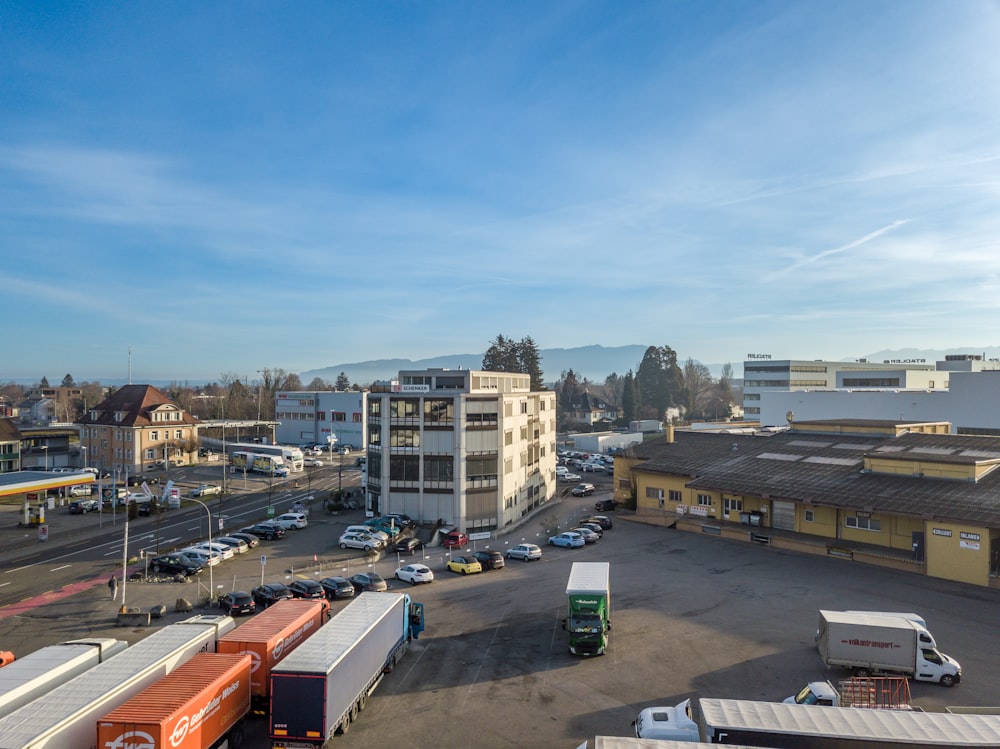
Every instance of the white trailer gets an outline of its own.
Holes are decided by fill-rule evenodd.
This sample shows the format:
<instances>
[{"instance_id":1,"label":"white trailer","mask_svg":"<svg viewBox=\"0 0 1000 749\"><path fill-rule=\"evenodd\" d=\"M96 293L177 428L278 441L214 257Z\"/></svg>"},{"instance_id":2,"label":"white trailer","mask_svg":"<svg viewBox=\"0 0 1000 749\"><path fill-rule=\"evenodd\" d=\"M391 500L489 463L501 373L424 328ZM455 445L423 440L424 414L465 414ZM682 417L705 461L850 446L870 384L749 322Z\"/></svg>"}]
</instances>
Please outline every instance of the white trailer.
<instances>
[{"instance_id":1,"label":"white trailer","mask_svg":"<svg viewBox=\"0 0 1000 749\"><path fill-rule=\"evenodd\" d=\"M99 638L91 640L83 639L65 642L41 648L17 660L0 670L0 717L7 715L22 706L126 649L128 643L118 639Z\"/></svg>"},{"instance_id":2,"label":"white trailer","mask_svg":"<svg viewBox=\"0 0 1000 749\"><path fill-rule=\"evenodd\" d=\"M362 593L280 663L271 671L270 735L273 749L307 749L324 746L334 733L347 731L384 675L391 670L406 651L411 637L416 637L423 628L423 604L412 603L408 594L380 593Z\"/></svg>"},{"instance_id":3,"label":"white trailer","mask_svg":"<svg viewBox=\"0 0 1000 749\"><path fill-rule=\"evenodd\" d=\"M97 721L104 715L125 702L200 652L214 652L217 640L236 625L229 616L197 616L164 628L128 648L114 657L73 678L0 719L0 749L87 749L95 746Z\"/></svg>"}]
</instances>

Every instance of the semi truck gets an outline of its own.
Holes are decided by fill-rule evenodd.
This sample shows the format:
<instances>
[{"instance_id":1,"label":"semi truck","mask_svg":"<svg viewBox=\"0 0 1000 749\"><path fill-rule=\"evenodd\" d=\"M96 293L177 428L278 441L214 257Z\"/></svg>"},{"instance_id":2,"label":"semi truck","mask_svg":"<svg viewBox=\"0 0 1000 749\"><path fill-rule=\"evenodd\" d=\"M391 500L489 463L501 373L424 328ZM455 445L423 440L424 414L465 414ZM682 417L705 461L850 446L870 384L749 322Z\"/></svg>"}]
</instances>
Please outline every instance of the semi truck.
<instances>
[{"instance_id":1,"label":"semi truck","mask_svg":"<svg viewBox=\"0 0 1000 749\"><path fill-rule=\"evenodd\" d=\"M295 651L272 669L269 729L273 749L307 749L323 746L336 732L345 733L364 708L368 698L386 673L391 672L408 647L424 628L423 604L412 602L408 594L368 592L360 594Z\"/></svg>"},{"instance_id":2,"label":"semi truck","mask_svg":"<svg viewBox=\"0 0 1000 749\"><path fill-rule=\"evenodd\" d=\"M288 476L288 470L281 456L262 454L243 451L237 451L232 454L232 462L235 469L240 471L260 473L277 476L283 478Z\"/></svg>"},{"instance_id":3,"label":"semi truck","mask_svg":"<svg viewBox=\"0 0 1000 749\"><path fill-rule=\"evenodd\" d=\"M0 719L0 749L86 749L94 746L97 720L201 652L214 652L219 638L235 626L233 619L227 616L200 615L165 627L98 665L58 686Z\"/></svg>"},{"instance_id":4,"label":"semi truck","mask_svg":"<svg viewBox=\"0 0 1000 749\"><path fill-rule=\"evenodd\" d=\"M325 600L286 599L279 601L221 638L217 649L220 654L250 654L252 661L250 680L252 709L256 712L266 711L270 694L270 676L273 668L317 631L325 623L329 610L329 602Z\"/></svg>"},{"instance_id":5,"label":"semi truck","mask_svg":"<svg viewBox=\"0 0 1000 749\"><path fill-rule=\"evenodd\" d=\"M21 658L0 670L0 716L6 715L37 698L59 685L64 683L126 649L127 642L115 639L96 638L92 640L84 639L68 641L41 648Z\"/></svg>"},{"instance_id":6,"label":"semi truck","mask_svg":"<svg viewBox=\"0 0 1000 749\"><path fill-rule=\"evenodd\" d=\"M250 712L250 686L251 656L213 653L200 653L172 672L100 718L97 723L97 747L104 749L116 748L173 749L212 749L223 746L232 748L242 746L244 738L243 718Z\"/></svg>"},{"instance_id":7,"label":"semi truck","mask_svg":"<svg viewBox=\"0 0 1000 749\"><path fill-rule=\"evenodd\" d=\"M569 635L569 653L581 655L601 655L606 652L610 627L610 564L606 562L575 562L572 566L566 590L568 605L568 617L562 622Z\"/></svg>"},{"instance_id":8,"label":"semi truck","mask_svg":"<svg viewBox=\"0 0 1000 749\"><path fill-rule=\"evenodd\" d=\"M828 667L838 666L853 669L855 675L862 676L881 674L903 674L916 680L935 682L950 688L961 680L961 666L957 661L921 641L921 635L928 630L906 619L867 614L820 610L817 644L823 663Z\"/></svg>"}]
</instances>

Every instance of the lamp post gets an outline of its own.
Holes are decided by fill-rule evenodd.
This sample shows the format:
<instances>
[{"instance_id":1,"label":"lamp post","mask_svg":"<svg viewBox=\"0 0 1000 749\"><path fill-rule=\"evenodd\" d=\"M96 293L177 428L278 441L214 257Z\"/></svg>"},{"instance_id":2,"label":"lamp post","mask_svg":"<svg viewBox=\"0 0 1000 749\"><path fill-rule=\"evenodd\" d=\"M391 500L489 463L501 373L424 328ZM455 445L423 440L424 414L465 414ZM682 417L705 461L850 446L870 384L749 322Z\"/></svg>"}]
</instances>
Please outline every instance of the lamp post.
<instances>
[{"instance_id":1,"label":"lamp post","mask_svg":"<svg viewBox=\"0 0 1000 749\"><path fill-rule=\"evenodd\" d=\"M82 463L81 468L86 467L87 463L86 459L87 451L87 446L80 446L81 454L81 461Z\"/></svg>"},{"instance_id":2,"label":"lamp post","mask_svg":"<svg viewBox=\"0 0 1000 749\"><path fill-rule=\"evenodd\" d=\"M338 439L335 433L332 432L327 438L331 463L333 459L334 447ZM342 498L342 491L340 483L338 483L338 491L336 495L336 501L340 502Z\"/></svg>"},{"instance_id":3,"label":"lamp post","mask_svg":"<svg viewBox=\"0 0 1000 749\"><path fill-rule=\"evenodd\" d=\"M38 448L44 451L44 469L47 473L48 469L48 462L47 458L49 446L47 445L43 445Z\"/></svg>"},{"instance_id":4,"label":"lamp post","mask_svg":"<svg viewBox=\"0 0 1000 749\"><path fill-rule=\"evenodd\" d=\"M197 499L191 498L191 500L202 506L206 511L208 518L208 542L210 546L212 542L211 515L210 510L206 504ZM214 580L213 569L214 565L210 563L209 567L210 587L210 604L214 597ZM212 560L212 551L210 547L209 552L209 557L211 563Z\"/></svg>"}]
</instances>

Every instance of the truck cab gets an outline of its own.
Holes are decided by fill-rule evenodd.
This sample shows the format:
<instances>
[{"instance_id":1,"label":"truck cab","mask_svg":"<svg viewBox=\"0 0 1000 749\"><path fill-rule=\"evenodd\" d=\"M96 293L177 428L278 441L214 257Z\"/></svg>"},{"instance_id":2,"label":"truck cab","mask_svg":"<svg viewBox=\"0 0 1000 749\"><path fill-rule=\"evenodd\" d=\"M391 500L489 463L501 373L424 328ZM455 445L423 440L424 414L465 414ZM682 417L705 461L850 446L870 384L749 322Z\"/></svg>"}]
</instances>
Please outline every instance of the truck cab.
<instances>
[{"instance_id":1,"label":"truck cab","mask_svg":"<svg viewBox=\"0 0 1000 749\"><path fill-rule=\"evenodd\" d=\"M795 694L782 701L786 704L822 705L829 706L840 706L840 695L834 686L829 682L810 682Z\"/></svg>"},{"instance_id":2,"label":"truck cab","mask_svg":"<svg viewBox=\"0 0 1000 749\"><path fill-rule=\"evenodd\" d=\"M650 707L642 710L633 723L636 738L649 739L696 742L700 739L697 723L693 720L690 698L673 707L667 706Z\"/></svg>"}]
</instances>

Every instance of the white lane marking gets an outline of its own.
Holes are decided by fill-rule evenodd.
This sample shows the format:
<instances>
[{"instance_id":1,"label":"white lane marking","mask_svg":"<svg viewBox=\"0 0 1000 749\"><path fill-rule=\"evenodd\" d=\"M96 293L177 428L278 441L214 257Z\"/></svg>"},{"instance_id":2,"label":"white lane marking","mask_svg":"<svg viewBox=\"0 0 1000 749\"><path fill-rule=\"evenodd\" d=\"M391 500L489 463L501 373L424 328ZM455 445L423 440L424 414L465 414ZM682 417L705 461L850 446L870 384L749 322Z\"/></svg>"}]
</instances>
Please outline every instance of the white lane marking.
<instances>
[{"instance_id":1,"label":"white lane marking","mask_svg":"<svg viewBox=\"0 0 1000 749\"><path fill-rule=\"evenodd\" d=\"M62 570L71 567L71 565L67 564L53 569L48 570L51 572L54 572Z\"/></svg>"}]
</instances>

